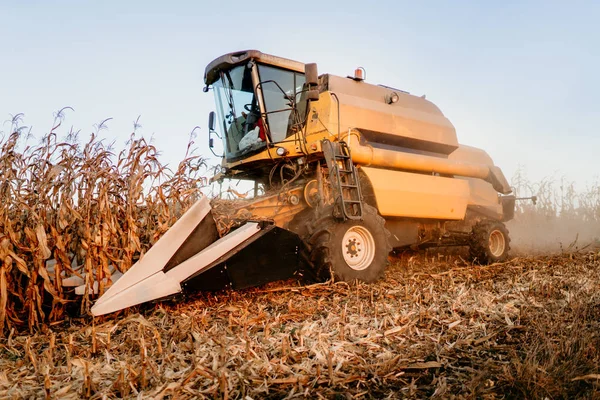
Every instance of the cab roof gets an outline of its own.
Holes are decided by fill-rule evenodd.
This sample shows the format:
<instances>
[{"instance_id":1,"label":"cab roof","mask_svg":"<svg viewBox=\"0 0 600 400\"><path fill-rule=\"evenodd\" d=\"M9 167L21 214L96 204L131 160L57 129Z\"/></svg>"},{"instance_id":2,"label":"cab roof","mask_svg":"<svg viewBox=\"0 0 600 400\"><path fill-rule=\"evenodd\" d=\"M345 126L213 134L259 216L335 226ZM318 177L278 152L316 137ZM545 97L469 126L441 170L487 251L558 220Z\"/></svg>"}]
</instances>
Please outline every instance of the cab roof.
<instances>
[{"instance_id":1,"label":"cab roof","mask_svg":"<svg viewBox=\"0 0 600 400\"><path fill-rule=\"evenodd\" d=\"M245 50L243 51L233 52L220 56L208 64L205 70L204 79L206 85L210 85L219 79L219 72L224 69L228 69L234 66L240 65L245 63L252 59L258 62L271 65L298 72L304 73L304 63L263 53L257 50Z\"/></svg>"}]
</instances>

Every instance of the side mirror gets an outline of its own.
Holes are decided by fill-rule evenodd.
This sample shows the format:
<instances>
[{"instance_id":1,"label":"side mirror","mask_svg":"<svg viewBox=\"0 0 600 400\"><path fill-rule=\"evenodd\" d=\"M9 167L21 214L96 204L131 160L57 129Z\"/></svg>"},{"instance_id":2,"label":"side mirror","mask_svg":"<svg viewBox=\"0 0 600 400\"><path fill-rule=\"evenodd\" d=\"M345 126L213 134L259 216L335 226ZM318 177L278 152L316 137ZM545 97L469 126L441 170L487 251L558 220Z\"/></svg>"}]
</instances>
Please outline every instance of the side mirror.
<instances>
[{"instance_id":1,"label":"side mirror","mask_svg":"<svg viewBox=\"0 0 600 400\"><path fill-rule=\"evenodd\" d=\"M216 115L214 111L209 112L209 119L208 123L209 127L208 140L208 144L209 148L214 155L218 157L220 157L213 151L214 145L214 140L212 137L212 133L216 133L218 137L219 135L215 131Z\"/></svg>"},{"instance_id":2,"label":"side mirror","mask_svg":"<svg viewBox=\"0 0 600 400\"><path fill-rule=\"evenodd\" d=\"M318 85L318 75L317 64L315 63L307 63L309 64L305 64L305 75L306 83L309 87L311 86Z\"/></svg>"},{"instance_id":3,"label":"side mirror","mask_svg":"<svg viewBox=\"0 0 600 400\"><path fill-rule=\"evenodd\" d=\"M209 132L214 132L215 130L215 112L213 111L212 110L209 114L208 127L209 125Z\"/></svg>"}]
</instances>

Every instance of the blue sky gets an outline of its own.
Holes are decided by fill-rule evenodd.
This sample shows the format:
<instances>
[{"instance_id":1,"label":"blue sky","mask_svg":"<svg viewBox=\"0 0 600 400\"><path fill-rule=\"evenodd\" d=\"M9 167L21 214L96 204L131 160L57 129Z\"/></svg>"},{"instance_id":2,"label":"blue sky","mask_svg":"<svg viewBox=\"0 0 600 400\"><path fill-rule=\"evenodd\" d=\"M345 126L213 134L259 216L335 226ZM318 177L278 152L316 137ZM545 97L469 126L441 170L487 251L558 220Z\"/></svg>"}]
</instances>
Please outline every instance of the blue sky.
<instances>
[{"instance_id":1,"label":"blue sky","mask_svg":"<svg viewBox=\"0 0 600 400\"><path fill-rule=\"evenodd\" d=\"M196 141L200 154L210 154L206 145L206 114L214 109L212 94L202 93L204 65L223 53L251 48L305 62L318 62L320 73L350 75L356 66L363 66L371 83L384 84L422 95L437 104L456 127L460 142L486 149L510 179L519 165L523 165L532 180L553 175L575 181L580 189L600 175L600 2L590 1L417 2L413 1L345 2L308 1L216 2L192 1L0 1L0 122L14 113L25 113L25 125L33 125L33 132L40 137L50 127L54 111L69 105L76 110L65 119L65 132L72 124L85 138L102 119L113 118L102 135L122 147L131 132L133 121L141 114L142 134L153 137L165 160L175 164L184 154L189 133L197 125L202 127Z\"/></svg>"}]
</instances>

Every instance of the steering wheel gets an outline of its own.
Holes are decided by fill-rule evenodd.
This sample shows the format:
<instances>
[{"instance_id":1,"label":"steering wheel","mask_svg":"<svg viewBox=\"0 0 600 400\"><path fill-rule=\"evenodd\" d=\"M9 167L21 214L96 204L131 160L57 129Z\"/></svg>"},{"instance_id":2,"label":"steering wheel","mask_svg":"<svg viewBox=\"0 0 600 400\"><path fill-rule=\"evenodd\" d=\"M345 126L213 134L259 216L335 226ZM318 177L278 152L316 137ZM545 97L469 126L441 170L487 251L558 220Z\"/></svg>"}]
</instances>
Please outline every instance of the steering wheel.
<instances>
[{"instance_id":1,"label":"steering wheel","mask_svg":"<svg viewBox=\"0 0 600 400\"><path fill-rule=\"evenodd\" d=\"M249 103L244 105L244 109L249 112L254 112L253 108L251 103Z\"/></svg>"}]
</instances>

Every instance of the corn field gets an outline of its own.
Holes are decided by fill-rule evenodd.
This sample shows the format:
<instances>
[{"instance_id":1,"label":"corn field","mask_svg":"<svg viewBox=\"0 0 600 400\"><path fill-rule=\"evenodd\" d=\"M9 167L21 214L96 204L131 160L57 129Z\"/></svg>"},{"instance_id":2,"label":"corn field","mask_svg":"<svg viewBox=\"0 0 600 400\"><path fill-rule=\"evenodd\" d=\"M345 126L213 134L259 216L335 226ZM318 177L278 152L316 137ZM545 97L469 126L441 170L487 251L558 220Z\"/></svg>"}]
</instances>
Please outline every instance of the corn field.
<instances>
[{"instance_id":1,"label":"corn field","mask_svg":"<svg viewBox=\"0 0 600 400\"><path fill-rule=\"evenodd\" d=\"M532 184L520 170L512 180L517 196L538 195L538 203L521 202L509 226L518 257L508 262L484 267L471 265L458 256L436 252L404 253L394 257L384 279L372 285L325 282L304 287L288 280L238 292L198 293L189 302L166 302L109 319L72 318L87 314L94 295L75 296L61 285L62 276L85 276L86 288L98 283L101 292L114 271L125 272L195 202L206 181L206 161L194 154L192 135L184 159L173 170L159 161L159 149L137 135L138 120L124 149L118 151L103 138L108 121L98 124L88 139L80 142L78 132L70 131L59 140L65 109L58 112L50 132L36 143L22 124L22 114L11 119L9 132L0 137L0 398L241 398L491 398L597 398L600 392L598 324L600 261L596 238L600 237L600 184L576 192L573 183L548 179ZM555 256L530 257L530 252L562 252Z\"/></svg>"},{"instance_id":2,"label":"corn field","mask_svg":"<svg viewBox=\"0 0 600 400\"><path fill-rule=\"evenodd\" d=\"M62 276L84 276L90 289L96 280L101 293L115 271L124 272L197 200L200 188L206 185L206 162L201 156L193 155L192 135L184 159L173 170L159 161L158 149L135 133L140 124L138 119L126 147L118 152L101 137L107 127L106 120L97 125L87 141L80 142L78 132L70 130L61 141L58 134L68 107L59 111L48 134L35 144L19 113L11 119L9 134L0 134L0 290L0 337L14 328L32 330L65 320L67 309L79 314L87 313L93 299L90 292L81 297L65 293L61 283ZM527 202L517 203L516 219L509 224L514 246L519 252L536 253L584 247L596 242L600 236L600 184L596 183L584 191L576 191L573 183L548 179L532 184L522 169L511 180L517 196L537 195L537 205Z\"/></svg>"},{"instance_id":3,"label":"corn field","mask_svg":"<svg viewBox=\"0 0 600 400\"><path fill-rule=\"evenodd\" d=\"M91 287L89 280L95 278L103 289L113 271L126 271L179 217L197 198L205 179L201 176L205 162L201 157L193 155L193 142L190 138L185 158L173 170L159 161L158 150L144 139L136 137L135 130L140 124L137 120L125 149L118 152L101 137L107 121L99 123L87 141L80 142L78 132L70 131L62 141L58 134L66 109L62 109L56 115L52 129L36 145L23 125L21 113L11 119L9 133L0 136L0 331L4 334L13 328L34 330L64 320L68 308L85 314L92 298L88 292L79 300L63 291L60 277L85 274L87 285Z\"/></svg>"},{"instance_id":4,"label":"corn field","mask_svg":"<svg viewBox=\"0 0 600 400\"><path fill-rule=\"evenodd\" d=\"M527 202L518 202L514 220L508 223L514 249L527 254L541 254L570 251L596 246L600 240L600 183L597 178L585 188L576 189L575 184L563 178L548 177L536 182L531 182L523 169L518 169L511 181L516 196L537 196L537 203Z\"/></svg>"}]
</instances>

